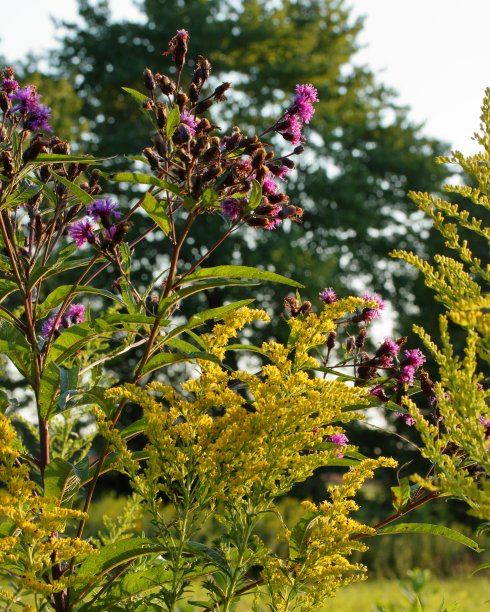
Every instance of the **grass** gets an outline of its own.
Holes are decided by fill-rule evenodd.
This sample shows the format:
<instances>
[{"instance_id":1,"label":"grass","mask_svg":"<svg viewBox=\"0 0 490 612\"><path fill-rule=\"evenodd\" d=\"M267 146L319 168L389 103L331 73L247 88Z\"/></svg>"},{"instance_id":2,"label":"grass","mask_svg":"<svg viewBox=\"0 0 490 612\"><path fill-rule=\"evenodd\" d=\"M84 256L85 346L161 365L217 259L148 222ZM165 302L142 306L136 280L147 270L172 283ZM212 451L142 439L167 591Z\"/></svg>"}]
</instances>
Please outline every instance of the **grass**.
<instances>
[{"instance_id":1,"label":"grass","mask_svg":"<svg viewBox=\"0 0 490 612\"><path fill-rule=\"evenodd\" d=\"M421 597L424 612L436 612L440 611L455 612L490 612L490 577L485 577L441 579L432 578L421 590ZM409 582L392 580L372 580L347 587L339 591L338 595L322 608L322 612L410 612L417 609L413 607L402 591L403 587L407 587Z\"/></svg>"}]
</instances>

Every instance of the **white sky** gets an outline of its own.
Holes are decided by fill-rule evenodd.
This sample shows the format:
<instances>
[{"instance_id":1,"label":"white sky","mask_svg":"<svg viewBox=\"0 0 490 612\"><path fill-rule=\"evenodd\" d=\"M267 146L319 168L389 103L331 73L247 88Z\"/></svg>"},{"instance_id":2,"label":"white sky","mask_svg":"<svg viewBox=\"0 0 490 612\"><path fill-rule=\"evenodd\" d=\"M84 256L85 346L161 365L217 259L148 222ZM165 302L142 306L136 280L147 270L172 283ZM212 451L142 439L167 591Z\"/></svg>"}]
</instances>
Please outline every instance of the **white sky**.
<instances>
[{"instance_id":1,"label":"white sky","mask_svg":"<svg viewBox=\"0 0 490 612\"><path fill-rule=\"evenodd\" d=\"M411 118L417 122L426 122L425 133L448 141L452 147L467 153L476 151L476 145L470 138L479 125L479 111L485 88L490 85L490 38L488 31L490 20L490 0L353 0L349 0L355 15L367 15L365 27L360 39L366 46L357 58L375 69L384 83L400 93L399 101L411 107ZM0 0L2 19L0 23L0 53L13 63L30 51L38 52L54 45L55 30L49 18L51 14L59 18L72 19L76 17L76 0ZM110 0L115 18L136 18L138 14L130 0Z\"/></svg>"}]
</instances>

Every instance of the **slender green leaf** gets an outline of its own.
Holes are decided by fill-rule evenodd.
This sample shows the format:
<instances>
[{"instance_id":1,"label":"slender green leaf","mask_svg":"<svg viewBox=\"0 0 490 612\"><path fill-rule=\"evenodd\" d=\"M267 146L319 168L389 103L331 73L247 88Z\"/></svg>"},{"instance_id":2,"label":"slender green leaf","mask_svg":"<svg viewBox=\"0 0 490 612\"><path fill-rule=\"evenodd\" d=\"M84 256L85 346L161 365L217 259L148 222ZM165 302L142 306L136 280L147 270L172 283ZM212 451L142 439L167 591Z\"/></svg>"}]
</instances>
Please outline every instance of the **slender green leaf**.
<instances>
[{"instance_id":1,"label":"slender green leaf","mask_svg":"<svg viewBox=\"0 0 490 612\"><path fill-rule=\"evenodd\" d=\"M219 363L219 359L215 356L205 352L197 351L193 353L166 353L162 352L158 353L149 359L145 366L141 369L140 374L142 376L151 372L176 363L188 361L192 361L198 359L207 360Z\"/></svg>"},{"instance_id":2,"label":"slender green leaf","mask_svg":"<svg viewBox=\"0 0 490 612\"><path fill-rule=\"evenodd\" d=\"M119 434L122 438L126 439L134 436L142 432L145 428L147 423L146 418L142 418L135 421L120 431Z\"/></svg>"},{"instance_id":3,"label":"slender green leaf","mask_svg":"<svg viewBox=\"0 0 490 612\"><path fill-rule=\"evenodd\" d=\"M392 496L392 503L394 508L397 512L401 512L403 510L410 500L410 483L408 477L400 478L399 486L394 486L390 488Z\"/></svg>"},{"instance_id":4,"label":"slender green leaf","mask_svg":"<svg viewBox=\"0 0 490 612\"><path fill-rule=\"evenodd\" d=\"M100 549L97 555L92 555L86 558L81 564L77 573L77 578L86 584L100 583L102 577L114 568L140 557L165 552L166 548L159 544L155 543L147 538L137 537L120 540L105 546ZM72 602L76 599L81 592L79 589L73 589Z\"/></svg>"},{"instance_id":5,"label":"slender green leaf","mask_svg":"<svg viewBox=\"0 0 490 612\"><path fill-rule=\"evenodd\" d=\"M476 568L472 573L471 575L475 575L474 574L483 570L490 570L490 561L488 561L476 567Z\"/></svg>"},{"instance_id":6,"label":"slender green leaf","mask_svg":"<svg viewBox=\"0 0 490 612\"><path fill-rule=\"evenodd\" d=\"M173 109L167 114L165 129L166 136L169 141L171 139L176 129L180 123L180 109L176 104Z\"/></svg>"},{"instance_id":7,"label":"slender green leaf","mask_svg":"<svg viewBox=\"0 0 490 612\"><path fill-rule=\"evenodd\" d=\"M75 395L78 385L79 373L80 369L78 365L71 368L64 368L59 366L55 366L58 368L59 372L60 389L58 410L63 411L71 394Z\"/></svg>"},{"instance_id":8,"label":"slender green leaf","mask_svg":"<svg viewBox=\"0 0 490 612\"><path fill-rule=\"evenodd\" d=\"M253 179L252 184L250 197L249 204L249 208L253 210L257 208L261 202L262 196L262 186L257 180Z\"/></svg>"},{"instance_id":9,"label":"slender green leaf","mask_svg":"<svg viewBox=\"0 0 490 612\"><path fill-rule=\"evenodd\" d=\"M58 395L60 381L59 380L59 368L52 362L46 365L40 381L38 402L41 418L46 419L49 417Z\"/></svg>"},{"instance_id":10,"label":"slender green leaf","mask_svg":"<svg viewBox=\"0 0 490 612\"><path fill-rule=\"evenodd\" d=\"M119 296L107 290L88 286L61 285L52 291L44 301L38 307L36 313L38 318L42 318L48 315L50 311L60 305L70 293L77 294L94 294L106 297L123 305L123 302Z\"/></svg>"},{"instance_id":11,"label":"slender green leaf","mask_svg":"<svg viewBox=\"0 0 490 612\"><path fill-rule=\"evenodd\" d=\"M468 547L477 552L481 552L483 551L474 540L473 540L453 529L444 526L422 523L401 523L399 524L391 525L378 530L377 535L386 535L408 533L413 533L428 534L442 536L460 543Z\"/></svg>"},{"instance_id":12,"label":"slender green leaf","mask_svg":"<svg viewBox=\"0 0 490 612\"><path fill-rule=\"evenodd\" d=\"M50 174L58 181L67 187L70 192L82 203L87 206L91 204L94 200L94 198L79 186L66 178L61 176L50 170Z\"/></svg>"},{"instance_id":13,"label":"slender green leaf","mask_svg":"<svg viewBox=\"0 0 490 612\"><path fill-rule=\"evenodd\" d=\"M122 87L121 89L130 95L133 99L137 101L140 106L142 104L148 101L148 96L143 93L131 88L127 87Z\"/></svg>"},{"instance_id":14,"label":"slender green leaf","mask_svg":"<svg viewBox=\"0 0 490 612\"><path fill-rule=\"evenodd\" d=\"M32 349L22 333L10 322L3 319L0 322L0 353L4 353L11 360L13 364L24 377L30 379L34 370Z\"/></svg>"},{"instance_id":15,"label":"slender green leaf","mask_svg":"<svg viewBox=\"0 0 490 612\"><path fill-rule=\"evenodd\" d=\"M159 227L164 233L164 234L168 236L170 229L170 223L168 215L166 213L166 206L163 202L156 199L151 193L147 192L141 205L150 217Z\"/></svg>"},{"instance_id":16,"label":"slender green leaf","mask_svg":"<svg viewBox=\"0 0 490 612\"><path fill-rule=\"evenodd\" d=\"M47 497L54 497L60 501L67 501L76 494L80 487L80 478L76 473L74 467L68 462L61 458L55 458L47 465L44 474L44 495Z\"/></svg>"},{"instance_id":17,"label":"slender green leaf","mask_svg":"<svg viewBox=\"0 0 490 612\"><path fill-rule=\"evenodd\" d=\"M0 203L0 208L12 208L21 205L41 191L42 185L34 185L24 188L19 188L12 194L6 198L5 202Z\"/></svg>"},{"instance_id":18,"label":"slender green leaf","mask_svg":"<svg viewBox=\"0 0 490 612\"><path fill-rule=\"evenodd\" d=\"M0 279L0 303L9 295L18 289L17 284L13 281L5 279Z\"/></svg>"},{"instance_id":19,"label":"slender green leaf","mask_svg":"<svg viewBox=\"0 0 490 612\"><path fill-rule=\"evenodd\" d=\"M136 596L142 597L161 590L164 584L171 582L173 575L166 565L162 564L152 568L129 572L103 595L93 603L88 603L80 608L78 612L85 612L85 610L92 612L106 612L110 610L117 609L116 605L129 600ZM131 607L134 602L127 602Z\"/></svg>"},{"instance_id":20,"label":"slender green leaf","mask_svg":"<svg viewBox=\"0 0 490 612\"><path fill-rule=\"evenodd\" d=\"M183 278L180 284L188 283L196 280L200 280L212 278L221 278L228 279L237 278L252 279L262 281L270 281L288 285L290 286L302 288L303 284L276 273L245 266L223 265L211 268L202 268Z\"/></svg>"},{"instance_id":21,"label":"slender green leaf","mask_svg":"<svg viewBox=\"0 0 490 612\"><path fill-rule=\"evenodd\" d=\"M168 191L177 195L180 195L180 190L176 185L162 180L152 175L148 174L132 172L118 172L106 175L108 179L117 182L124 182L151 185L158 187L163 190Z\"/></svg>"},{"instance_id":22,"label":"slender green leaf","mask_svg":"<svg viewBox=\"0 0 490 612\"><path fill-rule=\"evenodd\" d=\"M72 163L95 164L99 163L107 159L112 159L110 158L97 158L90 156L78 155L71 155L51 154L45 153L47 154L39 154L33 161L29 161L27 165L37 165L57 163Z\"/></svg>"}]
</instances>

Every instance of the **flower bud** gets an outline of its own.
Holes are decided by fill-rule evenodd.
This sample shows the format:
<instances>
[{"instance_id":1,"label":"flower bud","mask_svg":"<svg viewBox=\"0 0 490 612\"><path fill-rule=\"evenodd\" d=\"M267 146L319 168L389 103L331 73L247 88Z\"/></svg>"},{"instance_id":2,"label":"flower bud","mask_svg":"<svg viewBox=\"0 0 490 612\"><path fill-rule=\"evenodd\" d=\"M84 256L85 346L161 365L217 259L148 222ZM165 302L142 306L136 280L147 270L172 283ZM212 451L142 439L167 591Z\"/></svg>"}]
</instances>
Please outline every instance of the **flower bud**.
<instances>
[{"instance_id":1,"label":"flower bud","mask_svg":"<svg viewBox=\"0 0 490 612\"><path fill-rule=\"evenodd\" d=\"M9 98L6 92L2 91L0 93L0 106L1 110L5 113L9 110L11 103Z\"/></svg>"},{"instance_id":2,"label":"flower bud","mask_svg":"<svg viewBox=\"0 0 490 612\"><path fill-rule=\"evenodd\" d=\"M189 88L189 100L194 104L198 101L199 97L199 91L197 87L194 83L191 83L190 87Z\"/></svg>"},{"instance_id":3,"label":"flower bud","mask_svg":"<svg viewBox=\"0 0 490 612\"><path fill-rule=\"evenodd\" d=\"M282 164L290 169L294 169L296 165L294 161L287 157L284 157L280 159Z\"/></svg>"},{"instance_id":4,"label":"flower bud","mask_svg":"<svg viewBox=\"0 0 490 612\"><path fill-rule=\"evenodd\" d=\"M148 90L153 91L156 87L155 79L152 72L149 68L146 68L143 73L143 81L145 86Z\"/></svg>"},{"instance_id":5,"label":"flower bud","mask_svg":"<svg viewBox=\"0 0 490 612\"><path fill-rule=\"evenodd\" d=\"M293 150L293 154L298 155L302 154L304 151L305 150L303 145L299 145Z\"/></svg>"},{"instance_id":6,"label":"flower bud","mask_svg":"<svg viewBox=\"0 0 490 612\"><path fill-rule=\"evenodd\" d=\"M230 88L231 88L231 83L227 82L224 82L215 89L213 96L215 100L220 102L226 100L225 92Z\"/></svg>"},{"instance_id":7,"label":"flower bud","mask_svg":"<svg viewBox=\"0 0 490 612\"><path fill-rule=\"evenodd\" d=\"M356 337L355 342L355 346L359 349L364 347L366 342L366 340L367 332L365 328L362 328L359 332L359 333Z\"/></svg>"},{"instance_id":8,"label":"flower bud","mask_svg":"<svg viewBox=\"0 0 490 612\"><path fill-rule=\"evenodd\" d=\"M168 96L174 93L176 89L176 85L174 81L166 76L158 73L155 77L159 87L163 94Z\"/></svg>"},{"instance_id":9,"label":"flower bud","mask_svg":"<svg viewBox=\"0 0 490 612\"><path fill-rule=\"evenodd\" d=\"M195 113L197 114L201 114L208 110L213 104L213 100L206 100L204 101L198 102L194 108L195 108Z\"/></svg>"},{"instance_id":10,"label":"flower bud","mask_svg":"<svg viewBox=\"0 0 490 612\"><path fill-rule=\"evenodd\" d=\"M336 340L337 334L335 331L331 331L328 335L326 344L328 349L331 350L334 348Z\"/></svg>"},{"instance_id":11,"label":"flower bud","mask_svg":"<svg viewBox=\"0 0 490 612\"><path fill-rule=\"evenodd\" d=\"M178 106L180 111L182 112L186 106L189 100L188 96L187 96L184 92L180 91L175 95L175 101Z\"/></svg>"}]
</instances>

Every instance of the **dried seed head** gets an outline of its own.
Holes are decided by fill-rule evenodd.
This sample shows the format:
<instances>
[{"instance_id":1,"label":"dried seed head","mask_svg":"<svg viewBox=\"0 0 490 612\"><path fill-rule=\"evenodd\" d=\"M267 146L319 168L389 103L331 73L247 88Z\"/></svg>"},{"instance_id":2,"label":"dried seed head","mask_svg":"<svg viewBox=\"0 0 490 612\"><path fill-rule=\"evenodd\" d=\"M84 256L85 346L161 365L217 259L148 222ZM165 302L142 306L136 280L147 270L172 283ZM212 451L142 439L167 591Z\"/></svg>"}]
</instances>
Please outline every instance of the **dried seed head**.
<instances>
[{"instance_id":1,"label":"dried seed head","mask_svg":"<svg viewBox=\"0 0 490 612\"><path fill-rule=\"evenodd\" d=\"M154 76L152 72L149 68L146 68L143 73L143 81L145 86L148 90L152 91L156 88L156 84Z\"/></svg>"}]
</instances>

